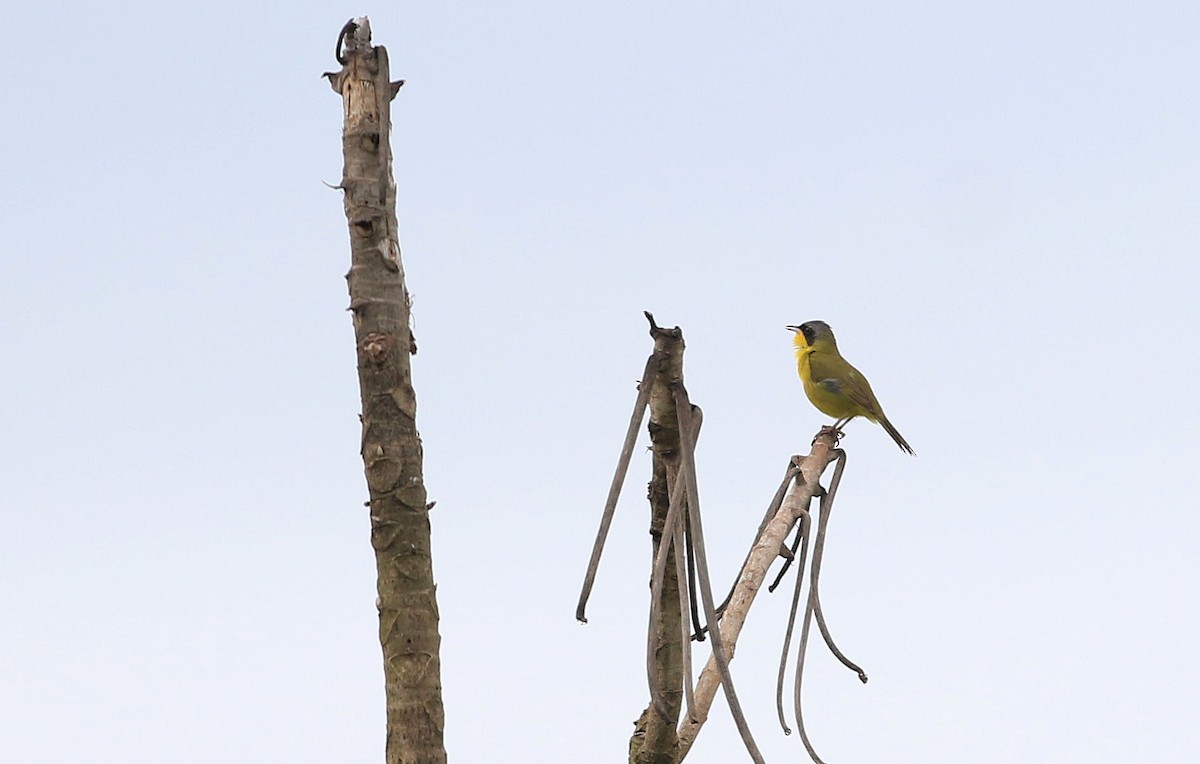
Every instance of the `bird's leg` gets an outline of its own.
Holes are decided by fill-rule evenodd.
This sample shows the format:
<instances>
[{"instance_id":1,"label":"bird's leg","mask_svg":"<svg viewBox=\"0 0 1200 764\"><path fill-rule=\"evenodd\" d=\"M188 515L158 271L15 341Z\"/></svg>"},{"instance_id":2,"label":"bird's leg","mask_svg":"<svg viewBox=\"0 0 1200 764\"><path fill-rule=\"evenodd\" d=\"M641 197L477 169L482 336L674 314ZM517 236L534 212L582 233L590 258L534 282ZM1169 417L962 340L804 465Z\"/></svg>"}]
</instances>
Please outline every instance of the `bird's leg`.
<instances>
[{"instance_id":1,"label":"bird's leg","mask_svg":"<svg viewBox=\"0 0 1200 764\"><path fill-rule=\"evenodd\" d=\"M843 417L836 420L833 424L824 426L820 430L817 437L827 433L832 434L834 438L834 443L835 447L839 445L841 437L844 435L843 429L846 424L854 418L853 414L852 416Z\"/></svg>"},{"instance_id":2,"label":"bird's leg","mask_svg":"<svg viewBox=\"0 0 1200 764\"><path fill-rule=\"evenodd\" d=\"M833 437L835 448L839 443L843 433L840 427L842 420L840 420L831 425L826 425L821 427L817 434L813 439L812 444L815 445L816 441L823 436L830 435Z\"/></svg>"}]
</instances>

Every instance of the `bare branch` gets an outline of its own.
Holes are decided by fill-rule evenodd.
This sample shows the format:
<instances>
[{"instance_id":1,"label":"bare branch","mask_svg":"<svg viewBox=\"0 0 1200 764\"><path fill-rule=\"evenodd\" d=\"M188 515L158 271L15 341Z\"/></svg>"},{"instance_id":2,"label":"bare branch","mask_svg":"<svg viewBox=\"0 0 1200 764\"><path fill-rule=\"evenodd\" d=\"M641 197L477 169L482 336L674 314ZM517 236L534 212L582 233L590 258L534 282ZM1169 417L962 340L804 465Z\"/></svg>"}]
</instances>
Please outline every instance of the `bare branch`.
<instances>
[{"instance_id":1,"label":"bare branch","mask_svg":"<svg viewBox=\"0 0 1200 764\"><path fill-rule=\"evenodd\" d=\"M814 614L827 645L843 664L855 671L863 683L867 681L866 674L837 648L825 624L819 597L819 580L825 539L833 503L846 462L845 452L836 448L833 453L837 463L829 490L821 496L818 526L814 542L813 558L810 571L809 594L805 609L804 618L798 650L794 689L794 705L799 736L808 753L816 764L823 764L807 734L802 711L802 685L807 643L811 622ZM802 578L798 576L789 622L789 632L793 621L802 583ZM783 668L781 664L780 677L782 682ZM786 662L786 642L784 659Z\"/></svg>"},{"instance_id":2,"label":"bare branch","mask_svg":"<svg viewBox=\"0 0 1200 764\"><path fill-rule=\"evenodd\" d=\"M722 636L732 654L749 609L767 574L768 569L778 554L784 539L799 517L790 507L805 506L819 486L819 477L832 458L831 451L834 446L834 434L822 432L814 441L811 453L798 462L802 479L797 480L795 501L790 503L787 511L782 507L767 524L754 546L743 569L728 605L720 620ZM680 754L678 760L682 760L694 742L706 720L720 682L720 672L714 657L710 657L697 681L695 691L695 707L681 726L678 733Z\"/></svg>"},{"instance_id":3,"label":"bare branch","mask_svg":"<svg viewBox=\"0 0 1200 764\"><path fill-rule=\"evenodd\" d=\"M712 657L710 661L716 665L730 710L743 741L753 761L761 764L764 760L751 734L733 685L729 662L732 657L732 642L727 648L716 616L708 570L701 518L694 458L695 436L698 426L692 426L693 416L699 417L699 409L692 406L683 387L680 382L673 387L677 414L684 446L681 450L682 462L680 470L686 485L688 503L687 516L692 534L700 592L705 615L712 641Z\"/></svg>"},{"instance_id":4,"label":"bare branch","mask_svg":"<svg viewBox=\"0 0 1200 764\"><path fill-rule=\"evenodd\" d=\"M681 540L685 537L685 526L684 519L680 514L676 519L676 525L673 535L673 540L675 551L677 583L679 597L681 617L680 621L681 631L684 690L686 708L690 714L694 706L694 684L690 631L686 617L681 614L689 612L689 600L693 614L695 610L695 598L689 595L690 590L684 566L678 563L684 553L684 545Z\"/></svg>"},{"instance_id":5,"label":"bare branch","mask_svg":"<svg viewBox=\"0 0 1200 764\"><path fill-rule=\"evenodd\" d=\"M785 734L791 735L791 729L787 726L783 703L783 693L788 655L801 593L803 588L802 572L797 578L784 637L777 677L776 701L778 720ZM807 554L811 519L807 510L801 507L797 540L799 547L799 570L803 572Z\"/></svg>"},{"instance_id":6,"label":"bare branch","mask_svg":"<svg viewBox=\"0 0 1200 764\"><path fill-rule=\"evenodd\" d=\"M657 672L658 623L661 617L660 604L668 559L679 544L675 533L682 529L683 506L685 493L685 482L679 479L678 471L668 470L668 486L670 501L664 525L664 534L659 543L653 566L651 584L651 599L646 658L648 682L654 706L664 718L674 718L664 697L664 688L658 687L656 678ZM676 552L674 574L678 580L682 568L679 557ZM689 643L685 641L684 649L689 650ZM685 622L681 609L681 624Z\"/></svg>"},{"instance_id":7,"label":"bare branch","mask_svg":"<svg viewBox=\"0 0 1200 764\"><path fill-rule=\"evenodd\" d=\"M834 642L827 625L820 602L819 589L816 585L821 563L814 554L814 568L816 572L813 579L813 608L819 629L828 648L841 663L856 673L863 684L868 683L868 677L862 668L845 656ZM830 482L830 487L820 499L821 525L823 530L828 521L828 515L831 511L846 464L846 455L844 450L836 449L836 466ZM823 533L821 547L823 554Z\"/></svg>"},{"instance_id":8,"label":"bare branch","mask_svg":"<svg viewBox=\"0 0 1200 764\"><path fill-rule=\"evenodd\" d=\"M575 616L580 623L587 623L585 612L587 602L593 587L603 549L611 524L622 486L626 477L632 454L654 383L655 371L659 364L660 356L656 351L648 358L643 375L638 387L638 393L611 484L580 595Z\"/></svg>"},{"instance_id":9,"label":"bare branch","mask_svg":"<svg viewBox=\"0 0 1200 764\"><path fill-rule=\"evenodd\" d=\"M794 457L789 463L788 468L759 525L755 537L755 544L761 536L767 524L779 509L786 493L798 473ZM722 614L729 603L737 584L736 579L725 599L717 609L718 615ZM749 550L739 570L739 581L741 572L749 560L750 552ZM787 569L786 563L779 575L780 578ZM775 584L769 589L773 591ZM753 550L754 544L749 548Z\"/></svg>"}]
</instances>

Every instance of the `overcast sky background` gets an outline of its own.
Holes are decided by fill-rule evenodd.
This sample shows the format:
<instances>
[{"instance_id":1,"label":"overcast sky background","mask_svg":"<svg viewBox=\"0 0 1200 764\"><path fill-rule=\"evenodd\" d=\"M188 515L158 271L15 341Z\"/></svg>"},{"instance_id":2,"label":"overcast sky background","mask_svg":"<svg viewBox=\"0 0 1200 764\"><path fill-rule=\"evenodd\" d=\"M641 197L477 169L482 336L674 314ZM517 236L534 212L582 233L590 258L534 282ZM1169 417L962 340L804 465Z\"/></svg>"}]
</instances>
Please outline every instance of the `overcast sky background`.
<instances>
[{"instance_id":1,"label":"overcast sky background","mask_svg":"<svg viewBox=\"0 0 1200 764\"><path fill-rule=\"evenodd\" d=\"M1198 637L1200 282L1200 7L1193 2L655 3L217 3L11 3L4 7L0 326L0 758L7 762L381 762L384 712L351 320L345 311L348 240L340 195L342 103L324 81L342 23L365 12L405 86L392 106L398 214L420 350L413 363L434 529L448 748L452 762L620 762L646 697L643 657L648 572L647 455L639 449L584 628L573 621L575 599L650 339L642 310L685 331L687 387L705 413L698 472L714 577L729 582L787 462L826 420L803 399L785 324L826 319L920 458L904 456L878 427L858 420L847 428L849 463L825 556L822 599L838 644L872 676L865 687L817 646L809 656L806 698L811 739L829 762L1184 762L1200 751ZM772 689L787 596L756 602L732 668L750 720L769 762L806 761L800 741L777 730ZM721 703L687 761L712 764L747 760Z\"/></svg>"}]
</instances>

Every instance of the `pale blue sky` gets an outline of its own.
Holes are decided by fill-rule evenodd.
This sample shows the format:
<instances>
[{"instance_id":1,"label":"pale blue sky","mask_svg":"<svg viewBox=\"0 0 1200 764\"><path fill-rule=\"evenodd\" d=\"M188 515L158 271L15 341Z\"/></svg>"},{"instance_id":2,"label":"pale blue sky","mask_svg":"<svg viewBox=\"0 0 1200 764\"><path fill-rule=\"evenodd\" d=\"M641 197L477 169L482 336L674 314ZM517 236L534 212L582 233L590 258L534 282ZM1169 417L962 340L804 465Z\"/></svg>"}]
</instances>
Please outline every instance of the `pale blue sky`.
<instances>
[{"instance_id":1,"label":"pale blue sky","mask_svg":"<svg viewBox=\"0 0 1200 764\"><path fill-rule=\"evenodd\" d=\"M576 595L640 370L651 347L641 310L686 333L688 389L706 413L698 465L714 576L730 579L789 455L804 450L823 419L802 397L785 324L826 319L920 457L910 460L869 422L848 427L849 466L826 552L823 603L841 647L873 677L865 688L818 649L809 659L808 730L829 762L1182 762L1200 749L1197 729L1200 409L1197 399L1200 273L1200 7L1186 2L668 3L418 2L371 7L333 3L144 3L6 5L1 156L6 178L0 226L0 758L7 762L380 762L383 708L351 325L345 310L348 242L339 194L341 102L322 79L345 19L366 12L405 86L392 107L400 228L421 353L413 361L435 534L449 751L453 762L503 762L530 745L540 761L622 762L632 722L648 700L642 670L648 557L643 452L622 502L585 628L572 621ZM753 610L733 667L748 715L769 762L805 760L799 741L777 731L771 694L785 597L773 596ZM745 760L730 721L718 710L687 761L708 764Z\"/></svg>"}]
</instances>

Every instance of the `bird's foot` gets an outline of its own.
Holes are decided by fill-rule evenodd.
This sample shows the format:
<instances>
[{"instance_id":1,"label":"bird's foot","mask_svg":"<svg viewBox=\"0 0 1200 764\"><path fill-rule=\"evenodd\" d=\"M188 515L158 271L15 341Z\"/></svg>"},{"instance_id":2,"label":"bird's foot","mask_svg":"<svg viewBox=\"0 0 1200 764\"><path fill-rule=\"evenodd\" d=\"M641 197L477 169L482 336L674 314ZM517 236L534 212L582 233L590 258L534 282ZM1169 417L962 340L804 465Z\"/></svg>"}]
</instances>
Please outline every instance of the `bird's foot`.
<instances>
[{"instance_id":1,"label":"bird's foot","mask_svg":"<svg viewBox=\"0 0 1200 764\"><path fill-rule=\"evenodd\" d=\"M836 423L833 425L827 425L822 427L813 441L813 445L818 438L827 435L831 435L833 439L834 448L840 445L840 440L844 434L840 427Z\"/></svg>"}]
</instances>

